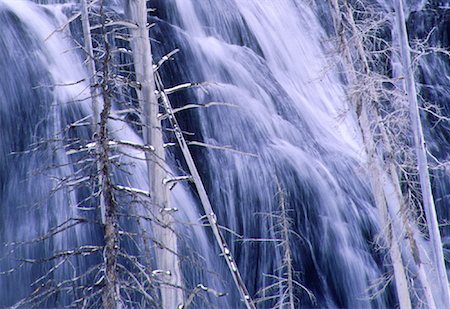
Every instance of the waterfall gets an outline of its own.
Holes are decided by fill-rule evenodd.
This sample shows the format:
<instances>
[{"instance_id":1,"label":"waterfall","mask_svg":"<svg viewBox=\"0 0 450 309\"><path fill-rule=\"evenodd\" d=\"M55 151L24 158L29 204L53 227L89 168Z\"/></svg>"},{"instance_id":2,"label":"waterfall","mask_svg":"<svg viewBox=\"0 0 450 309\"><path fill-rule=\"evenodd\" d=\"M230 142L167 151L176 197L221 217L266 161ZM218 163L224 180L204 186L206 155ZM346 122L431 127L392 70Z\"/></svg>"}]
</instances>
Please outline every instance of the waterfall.
<instances>
[{"instance_id":1,"label":"waterfall","mask_svg":"<svg viewBox=\"0 0 450 309\"><path fill-rule=\"evenodd\" d=\"M370 196L360 163L363 156L352 113L346 113L345 96L337 76L327 71L326 36L311 8L299 1L244 1L196 2L195 1L170 1L165 14L179 46L186 58L181 62L180 67L190 63L197 63L182 79L212 83L205 91L200 90L187 102L185 97L180 98L180 104L195 102L229 102L233 107L212 107L200 112L196 121L201 138L213 145L230 145L234 149L253 154L257 157L214 151L199 151L198 157L208 157L203 169L207 175L210 195L217 210L221 222L245 238L274 238L267 215L278 211L277 200L277 181L286 193L298 238L294 240L294 260L301 282L305 284L318 296L317 303L319 307L338 307L361 308L386 304L387 300L380 298L372 302L367 296L369 286L383 274L377 258L371 251L371 242L377 228L376 210L371 206ZM243 271L249 279L251 292L256 294L261 287L272 283L267 275L274 274L280 266L280 257L267 259L276 247L272 244L238 241L233 244ZM304 292L299 291L304 305L311 306L310 300ZM169 51L164 43L155 47L164 49L161 54ZM166 29L156 39L161 41Z\"/></svg>"},{"instance_id":2,"label":"waterfall","mask_svg":"<svg viewBox=\"0 0 450 309\"><path fill-rule=\"evenodd\" d=\"M377 236L382 228L367 179L366 160L355 116L349 107L342 78L332 64L333 50L328 31L332 25L322 8L303 0L158 0L149 2L157 9L151 19L156 25L150 29L155 60L179 47L180 52L160 69L161 77L167 87L187 82L198 82L201 86L171 95L173 105L200 104L209 106L176 113L188 140L216 146L221 149L190 146L218 219L251 295L256 299L270 296L277 291L263 289L275 283L275 277L283 276L283 253L276 239L280 201L284 199L292 230L290 242L296 281L306 288L296 287L295 292L301 306L307 308L387 308L395 306L397 301L392 286L388 284L383 291L382 280L390 270L384 249L377 247ZM71 255L63 265L46 257L82 245L96 246L102 243L101 229L94 221L93 201L88 198L93 188L53 190L60 180L75 172L86 178L89 172L73 166L73 157L64 150L63 138L90 140L92 133L88 126L78 128L70 134L65 130L70 123L90 115L89 87L82 57L73 40L80 39L75 25L57 31L78 8L72 1L30 1L0 0L0 133L0 303L0 307L11 306L34 292L30 285L50 271L50 285L79 276L97 262L100 256ZM199 224L202 213L197 196L190 186L179 184L172 193L179 215L180 252L187 258L182 267L187 287L191 288L200 283L226 295L218 298L210 294L196 304L200 308L211 305L221 308L240 308L242 304L223 260L207 229ZM437 56L421 63L421 90L429 100L437 99L448 116L449 80L437 78L433 68L438 67L450 72L449 64ZM448 160L448 123L430 117L427 132L432 151L438 160ZM135 152L136 159L124 159L131 172L117 170L115 178L119 183L142 190L146 188L145 167L140 152ZM427 7L420 7L420 11L410 13L410 31L421 38L437 17L428 15ZM447 172L436 173L435 190L438 208L442 209L448 202L450 179ZM133 127L118 121L112 121L111 126L116 137L140 143L139 133ZM72 302L70 291L50 294L38 307L60 307ZM179 149L169 147L169 160L173 175L187 174ZM51 229L81 216L92 220L51 237L40 239ZM440 8L447 20L437 29L436 42L446 41L439 37L448 23L448 8ZM122 1L105 1L120 14L124 14ZM82 279L83 284L100 279L93 274ZM135 231L139 230L131 220L123 223ZM274 301L260 303L261 308L273 306ZM448 211L439 211L443 219L449 216ZM135 244L129 242L130 251L136 250ZM175 139L167 133L168 143ZM44 260L38 264L27 260Z\"/></svg>"}]
</instances>

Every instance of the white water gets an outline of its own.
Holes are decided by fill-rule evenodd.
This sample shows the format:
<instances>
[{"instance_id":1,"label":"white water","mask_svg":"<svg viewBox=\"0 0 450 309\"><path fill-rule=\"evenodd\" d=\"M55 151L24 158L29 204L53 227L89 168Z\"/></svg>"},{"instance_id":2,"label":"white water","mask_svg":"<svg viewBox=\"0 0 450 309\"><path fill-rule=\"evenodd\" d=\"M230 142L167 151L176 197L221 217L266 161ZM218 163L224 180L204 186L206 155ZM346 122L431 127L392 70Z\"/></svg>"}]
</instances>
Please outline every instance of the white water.
<instances>
[{"instance_id":1,"label":"white water","mask_svg":"<svg viewBox=\"0 0 450 309\"><path fill-rule=\"evenodd\" d=\"M296 231L303 238L294 242L295 264L300 273L299 280L317 287L319 306L361 308L384 305L383 297L370 302L368 286L381 276L380 270L368 252L370 244L363 234L364 227L370 230L376 220L375 213L367 199L367 187L358 179L364 177L359 163L362 159L352 114L347 111L344 94L337 77L327 63L327 40L317 18L306 4L299 1L226 1L220 2L179 0L170 2L176 8L168 20L179 27L174 30L186 44L181 46L182 52L190 55L186 63L196 63L189 77L195 81L207 81L213 83L205 92L197 91L197 102L219 101L235 104L237 108L217 107L200 114L201 133L211 144L230 145L237 149L256 154L257 158L225 153L208 152L208 168L214 170L210 174L210 192L221 216L227 226L248 238L271 238L264 214L277 211L276 182L280 182L288 197ZM264 276L280 266L280 259L270 258L270 245L247 244L234 246L240 252L239 259L243 273L257 282L254 292L270 281ZM303 303L308 306L306 294L300 293Z\"/></svg>"},{"instance_id":2,"label":"white water","mask_svg":"<svg viewBox=\"0 0 450 309\"><path fill-rule=\"evenodd\" d=\"M207 81L205 88L173 97L174 104L221 102L230 103L235 106L216 106L180 115L180 123L196 134L191 139L217 145L226 145L250 155L218 150L193 149L220 223L244 237L240 239L229 233L227 237L249 290L254 296L273 281L266 275L280 275L281 251L273 242L255 242L250 239L276 238L269 214L278 212L279 185L285 194L294 233L291 242L296 279L314 293L316 300L312 302L300 288L295 291L303 307L352 308L388 307L394 303L389 289L370 300L376 289L372 288L389 269L383 266L383 253L375 252L375 238L378 230L377 213L372 205L358 136L353 115L349 112L342 86L329 60L328 40L323 29L324 20L318 19L306 2L294 0L232 0L214 1L169 0L156 3L159 10L156 29L151 32L156 57L178 47L182 50L175 60L165 65L162 74L167 86L188 81ZM0 216L2 249L7 250L3 243L34 238L72 216L86 214L73 206L82 200L83 193L60 191L50 201L42 203L54 184L42 176L29 176L36 170L44 169L47 165L71 162L64 152L46 149L33 156L9 157L11 151L25 150L40 137L51 137L67 123L90 113L88 85L84 82L75 83L85 78L81 57L74 48L68 29L48 37L65 19L61 6L50 5L43 9L28 1L0 0L0 13L13 12L13 19L1 15L0 24L5 27L0 37L1 50L0 73L0 125L2 136L0 147ZM186 280L191 286L201 283L229 295L221 298L207 297L220 308L236 308L242 305L226 268L205 229L194 225L201 214L195 203L195 194L178 184L172 197L180 211L180 227L182 252L193 260L183 265ZM50 256L53 252L81 244L101 242L101 230L93 225L78 227L75 233L66 233L56 240L24 247L0 261L1 270L9 269L17 258ZM26 286L50 269L51 265L25 267L0 279L0 306L13 303L31 291ZM116 176L121 184L146 189L144 162L124 158L123 163L134 163L132 176ZM96 261L74 257L71 262L74 267L64 267L54 276L55 282L73 276ZM112 122L111 128L117 138L140 142L139 137L124 123ZM173 173L182 172L176 151L171 151ZM59 176L68 175L73 169L66 167L57 169ZM89 129L77 130L80 138L89 139ZM68 87L37 87L52 84L75 84ZM23 145L17 145L16 139L23 140ZM120 1L113 2L119 8Z\"/></svg>"}]
</instances>

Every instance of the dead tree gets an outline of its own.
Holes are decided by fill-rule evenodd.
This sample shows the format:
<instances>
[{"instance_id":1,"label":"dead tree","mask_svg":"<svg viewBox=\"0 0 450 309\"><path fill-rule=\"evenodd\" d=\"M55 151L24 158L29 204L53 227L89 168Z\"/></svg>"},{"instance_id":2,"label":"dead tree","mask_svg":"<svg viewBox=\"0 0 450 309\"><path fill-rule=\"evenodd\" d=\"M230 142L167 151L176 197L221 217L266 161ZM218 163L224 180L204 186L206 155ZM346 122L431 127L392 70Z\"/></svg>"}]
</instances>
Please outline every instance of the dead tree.
<instances>
[{"instance_id":1,"label":"dead tree","mask_svg":"<svg viewBox=\"0 0 450 309\"><path fill-rule=\"evenodd\" d=\"M64 137L75 136L74 130L90 127L89 138L58 139L70 161L67 165L73 168L73 174L60 180L54 190L65 188L75 191L82 189L90 193L77 203L78 216L54 227L32 242L52 239L60 233L72 233L75 228L83 224L88 225L100 236L98 243L78 246L61 252L50 252L51 256L41 259L24 258L23 263L38 263L55 260L56 265L35 282L44 282L48 285L38 285L30 296L18 302L16 306L39 305L44 304L50 296L63 292L71 294L66 304L71 306L117 308L138 306L172 308L189 305L196 294L204 290L218 296L223 295L200 284L195 288L193 293L184 299L183 286L177 249L177 237L166 185L175 179L168 178L160 119L168 119L186 160L217 244L245 305L249 308L255 308L231 252L226 243L201 179L175 116L168 95L180 89L185 89L184 85L165 90L159 75L155 76L147 23L147 10L145 1L137 0L128 2L129 21L109 10L102 0L82 0L80 12L69 18L66 25L54 33L67 30L68 23L81 21L84 43L80 53L86 60L88 72L86 82L80 81L91 94L82 100L92 100L92 114L85 115L61 126ZM134 121L135 127L142 128L144 144L120 139L117 134L117 123L124 123L128 129L128 120L119 116L122 111L116 109L123 102L118 102L118 91L126 88L128 104L140 113L141 121ZM148 191L128 186L118 175L128 175L133 173L133 166L141 166L138 161L147 163ZM80 273L66 280L56 282L52 281L52 274L63 266L71 267L71 257L77 257L91 261L87 268L80 269ZM128 63L118 63L114 57L119 53L130 55ZM115 40L120 38L131 49L115 47ZM154 234L147 233L143 227L151 226ZM99 206L101 210L99 214L91 215ZM138 100L140 108L132 106ZM135 229L130 223L138 222ZM160 109L166 117L159 115Z\"/></svg>"},{"instance_id":2,"label":"dead tree","mask_svg":"<svg viewBox=\"0 0 450 309\"><path fill-rule=\"evenodd\" d=\"M157 246L156 251L157 264L159 268L168 272L168 283L161 286L162 308L175 308L183 303L182 281L179 258L178 260L177 236L174 231L174 221L169 201L168 190L164 182L167 177L167 167L163 145L161 122L159 118L159 103L155 94L155 83L153 75L153 65L147 18L147 0L129 0L128 5L131 21L137 26L130 29L136 81L138 85L137 95L142 114L141 118L144 144L153 146L153 153L146 153L147 171L151 202L156 208L155 213L158 224L153 225L154 237L164 246Z\"/></svg>"},{"instance_id":3,"label":"dead tree","mask_svg":"<svg viewBox=\"0 0 450 309\"><path fill-rule=\"evenodd\" d=\"M417 229L410 219L414 217L410 207L406 204L400 181L394 147L408 151L408 147L400 146L398 138L390 133L395 131L398 124L394 123L392 127L381 115L380 110L383 100L390 100L395 102L395 98L400 96L400 92L386 91L382 84L388 82L394 84L389 78L374 72L374 65L370 63L371 51L367 51L364 41L367 37L372 36L376 38L376 32L380 26L376 23L386 24L388 16L377 15L381 17L380 23L375 19L366 21L373 30L362 25L357 26L353 17L353 12L349 3L345 1L341 4L337 1L332 1L336 31L344 61L344 66L349 84L353 89L351 99L356 100L355 109L358 117L371 172L372 185L377 205L383 205L383 216L388 235L387 241L393 265L399 299L401 308L409 308L411 304L405 270L398 271L403 268L402 253L405 259L412 255L417 270L417 274L427 305L431 308L435 308L431 285L427 274L425 270L423 258L419 244ZM389 42L383 42L384 47L374 53L376 55L392 53L392 47L388 46ZM404 232L408 240L407 252L400 252L400 244ZM378 134L377 139L373 133ZM405 131L404 126L401 130Z\"/></svg>"},{"instance_id":4,"label":"dead tree","mask_svg":"<svg viewBox=\"0 0 450 309\"><path fill-rule=\"evenodd\" d=\"M298 280L298 275L294 267L294 257L292 243L292 239L302 237L293 231L291 215L293 211L289 206L286 200L286 194L277 178L277 192L276 197L278 201L278 207L272 212L267 214L263 214L267 219L269 223L270 231L274 238L257 240L260 241L275 244L274 253L279 254L281 262L276 269L276 274L264 274L272 283L267 285L259 292L262 296L256 300L258 304L267 302L274 303L273 308L291 308L289 309L299 308L301 299L299 294L304 291L313 304L316 300L314 294Z\"/></svg>"},{"instance_id":5,"label":"dead tree","mask_svg":"<svg viewBox=\"0 0 450 309\"><path fill-rule=\"evenodd\" d=\"M96 307L100 305L105 308L135 307L137 303L143 307L158 307L157 285L162 285L158 271L152 271L150 263L143 262L142 251L133 252L125 243L133 242L140 248L140 238L129 225L130 220L140 219L144 216L133 208L145 208L148 203L148 193L121 185L116 175L130 173L131 163L141 158L133 158L133 153L152 152L153 148L130 142L116 139L112 122L116 120L113 106L116 102L118 88L131 86L123 83L123 78L114 69L120 63L114 63L113 55L121 51L112 44L118 34L127 33L131 24L117 18L117 14L111 12L101 3L93 7L93 2L83 1L81 5L82 13L76 13L68 22L78 22L80 16L83 30L84 46L81 52L83 58L87 57L88 77L89 83L84 83L85 89L90 89L90 95L85 100L90 99L93 103L91 115L86 115L69 123L59 122L54 123L58 135L43 143L50 143L55 139L58 143L58 152L64 152L70 159L66 166L56 165L51 167L57 169L68 166L73 170L72 174L58 179L53 191L64 190L71 192L79 190L89 190L90 194L73 206L78 210L77 215L54 227L35 239L15 245L19 247L47 241L51 242L62 233L70 233L77 234L85 229L95 229L103 239L93 244L83 244L61 251L45 253L50 255L40 259L24 257L22 263L45 263L52 262L56 264L32 284L37 286L31 294L18 302L15 307L34 305ZM65 267L74 267L76 271L72 277L59 281L53 279L54 273ZM89 139L76 137L78 128L90 128ZM46 303L50 297L58 298L59 294L68 296L64 303ZM73 262L78 260L90 261L87 266L79 267ZM101 205L101 211L95 216L88 214L98 209L97 205ZM76 83L58 86L72 87ZM70 207L62 203L61 207ZM123 156L128 157L120 161Z\"/></svg>"},{"instance_id":6,"label":"dead tree","mask_svg":"<svg viewBox=\"0 0 450 309\"><path fill-rule=\"evenodd\" d=\"M91 121L92 125L92 132L97 132L100 119L99 106L99 95L97 85L97 73L95 65L95 60L94 55L90 22L89 17L89 9L87 0L82 0L80 4L81 6L81 20L82 24L84 45L84 49L86 56L86 60L87 70L89 75L92 113ZM101 220L105 224L105 208L104 201L103 192L100 192L100 203L99 207ZM103 182L101 174L99 177L98 183L101 186ZM98 169L101 170L100 164L98 164Z\"/></svg>"},{"instance_id":7,"label":"dead tree","mask_svg":"<svg viewBox=\"0 0 450 309\"><path fill-rule=\"evenodd\" d=\"M109 146L108 118L111 111L111 100L109 96L108 86L107 84L108 80L105 78L102 84L103 108L101 113L98 138L99 148L99 164L100 168L99 175L102 180L101 187L102 194L105 211L104 236L105 242L104 254L105 264L105 286L102 293L103 305L106 308L120 308L120 289L118 284L117 265L117 261L119 248L118 229L118 213L116 201L114 200L113 186L111 178L111 169L109 155L110 151ZM108 74L108 71L103 71L104 76Z\"/></svg>"},{"instance_id":8,"label":"dead tree","mask_svg":"<svg viewBox=\"0 0 450 309\"><path fill-rule=\"evenodd\" d=\"M233 279L234 283L242 298L242 300L247 308L256 308L239 271L238 267L230 250L226 242L217 220L217 217L214 211L205 188L182 131L175 116L175 114L158 72L156 72L155 79L159 96L164 108L164 110L173 130L179 146L180 147L187 165L191 174L192 180L198 192L202 206L216 242L220 249L221 253L225 259L227 265ZM182 89L185 87L181 87L178 89Z\"/></svg>"},{"instance_id":9,"label":"dead tree","mask_svg":"<svg viewBox=\"0 0 450 309\"><path fill-rule=\"evenodd\" d=\"M407 32L402 0L395 0L395 7L400 53L402 68L405 80L405 89L407 94L411 124L411 131L414 138L415 149L424 209L426 214L428 228L433 255L434 262L445 307L450 307L450 297L449 286L445 264L443 250L443 244L441 239L434 201L432 192L428 167L426 148L423 133L420 117L413 69L411 59Z\"/></svg>"},{"instance_id":10,"label":"dead tree","mask_svg":"<svg viewBox=\"0 0 450 309\"><path fill-rule=\"evenodd\" d=\"M411 302L409 294L405 268L402 260L398 237L394 234L391 226L392 222L388 207L384 193L384 188L386 180L384 172L381 168L382 164L377 154L370 120L369 111L371 103L371 99L367 100L362 99L361 96L354 96L352 99L358 120L358 123L361 131L368 162L369 174L374 195L375 203L380 213L380 219L382 223L382 227L387 231L385 234L388 250L393 266L397 293L401 308L411 308ZM334 12L336 34L341 42L340 46L342 51L344 64L350 85L355 85L359 82L355 73L354 62L351 52L349 48L350 44L347 40L342 16L352 19L351 12L341 12L341 7L337 0L334 0L330 2ZM368 73L368 65L361 44L357 44L356 48L358 52L355 53L359 55L364 73ZM354 39L358 41L358 34L354 33Z\"/></svg>"}]
</instances>

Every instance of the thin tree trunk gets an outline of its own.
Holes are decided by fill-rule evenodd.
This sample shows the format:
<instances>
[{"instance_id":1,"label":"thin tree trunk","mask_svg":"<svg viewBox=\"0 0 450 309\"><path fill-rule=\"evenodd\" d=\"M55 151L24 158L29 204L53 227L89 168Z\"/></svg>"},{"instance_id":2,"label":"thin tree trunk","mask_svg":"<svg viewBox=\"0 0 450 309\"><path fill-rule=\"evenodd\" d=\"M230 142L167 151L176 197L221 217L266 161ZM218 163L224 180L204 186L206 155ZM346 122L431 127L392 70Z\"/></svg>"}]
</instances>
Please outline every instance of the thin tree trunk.
<instances>
[{"instance_id":1,"label":"thin tree trunk","mask_svg":"<svg viewBox=\"0 0 450 309\"><path fill-rule=\"evenodd\" d=\"M102 303L104 308L116 309L121 307L120 296L117 273L117 258L119 249L117 205L114 199L114 190L110 174L109 146L108 120L111 108L111 103L107 88L108 76L109 47L106 42L105 51L106 55L104 63L105 70L104 73L105 78L102 84L103 109L100 115L98 108L98 100L99 94L95 85L96 81L96 73L88 10L87 0L81 0L81 16L85 51L90 84L90 91L93 114L91 123L93 132L98 133L96 147L99 156L96 164L98 172L98 182L100 193L100 220L103 225L105 242L103 255L104 259L104 285L102 293Z\"/></svg>"},{"instance_id":2,"label":"thin tree trunk","mask_svg":"<svg viewBox=\"0 0 450 309\"><path fill-rule=\"evenodd\" d=\"M411 221L408 215L409 210L403 198L400 183L400 178L398 174L397 169L392 159L388 159L387 164L390 175L390 179L394 188L395 194L395 198L400 204L400 216L403 222L405 229L406 237L409 242L409 246L417 268L417 275L422 287L428 309L435 309L436 305L431 290L431 285L424 266L423 258L422 258L418 244L417 235L413 230ZM377 110L377 118L382 136L383 144L386 148L386 153L388 154L388 158L393 158L393 149L385 127Z\"/></svg>"},{"instance_id":3,"label":"thin tree trunk","mask_svg":"<svg viewBox=\"0 0 450 309\"><path fill-rule=\"evenodd\" d=\"M105 285L103 295L102 294L104 308L118 308L120 303L119 297L117 272L116 267L119 244L117 226L117 206L114 200L112 183L110 177L109 152L108 137L107 120L109 115L110 107L109 98L105 98L104 108L101 115L99 138L100 142L100 174L103 180L101 188L104 197L105 213L104 235L105 243L104 255L105 263Z\"/></svg>"},{"instance_id":4,"label":"thin tree trunk","mask_svg":"<svg viewBox=\"0 0 450 309\"><path fill-rule=\"evenodd\" d=\"M99 107L99 101L98 99L99 95L96 86L97 81L96 76L97 74L95 66L91 32L90 29L90 25L88 7L87 0L81 0L81 16L83 33L85 53L86 53L86 61L88 72L90 84L90 91L92 111L93 113L91 123L92 132L97 134L98 128L98 124L100 120ZM103 193L101 190L100 195L100 219L103 225L106 221L105 214L105 207ZM100 188L103 182L99 174L98 184ZM100 170L99 162L97 162L97 168Z\"/></svg>"},{"instance_id":5,"label":"thin tree trunk","mask_svg":"<svg viewBox=\"0 0 450 309\"><path fill-rule=\"evenodd\" d=\"M88 70L90 85L90 90L91 98L93 113L93 118L92 123L93 127L93 131L96 132L97 130L99 119L100 117L98 109L98 94L95 87L96 79L96 70L94 60L94 56L92 40L89 17L88 6L87 0L81 0L81 15L83 34L84 43L84 47L86 55L86 62Z\"/></svg>"},{"instance_id":6,"label":"thin tree trunk","mask_svg":"<svg viewBox=\"0 0 450 309\"><path fill-rule=\"evenodd\" d=\"M252 299L243 280L233 256L223 236L218 224L217 219L202 181L188 146L174 114L172 107L166 93L164 91L164 87L157 72L156 76L157 82L164 106L166 112L170 121L179 145L181 149L187 165L198 193L209 224L218 245L230 271L236 287L241 295L244 303L248 309L252 309L256 308Z\"/></svg>"},{"instance_id":7,"label":"thin tree trunk","mask_svg":"<svg viewBox=\"0 0 450 309\"><path fill-rule=\"evenodd\" d=\"M398 37L399 41L401 62L405 80L405 85L409 107L411 122L411 127L414 138L415 146L421 190L423 201L423 206L425 211L435 265L439 283L445 308L450 308L450 295L448 281L443 252L443 246L439 230L438 221L432 192L428 167L426 150L422 127L420 119L415 83L409 47L408 38L402 0L395 0L395 8L397 19Z\"/></svg>"},{"instance_id":8,"label":"thin tree trunk","mask_svg":"<svg viewBox=\"0 0 450 309\"><path fill-rule=\"evenodd\" d=\"M281 299L280 309L283 308L295 309L294 283L294 273L293 260L292 253L290 245L290 230L291 226L287 212L284 193L282 190L280 185L278 185L278 189L280 198L279 204L281 209L281 218L282 237L283 241L282 245L283 249L283 263L286 268L287 280L288 298L288 302L289 303L285 304L284 299Z\"/></svg>"},{"instance_id":9,"label":"thin tree trunk","mask_svg":"<svg viewBox=\"0 0 450 309\"><path fill-rule=\"evenodd\" d=\"M361 108L361 113L359 117L360 125L363 135L364 144L367 152L369 169L371 170L370 177L374 194L375 202L380 212L380 217L383 223L383 228L387 229L386 235L386 239L391 259L393 265L396 288L400 306L401 309L411 309L411 303L405 271L401 255L400 240L394 231L388 208L386 201L384 189L386 180L383 172L380 167L382 164L377 156L371 132L369 120L367 116L366 106L364 104Z\"/></svg>"},{"instance_id":10,"label":"thin tree trunk","mask_svg":"<svg viewBox=\"0 0 450 309\"><path fill-rule=\"evenodd\" d=\"M108 79L109 74L108 70L109 52L109 47L107 42L105 48L104 74L105 78L102 84L103 108L100 117L100 121L98 138L99 148L98 146L100 167L99 174L102 181L101 187L105 210L104 238L105 242L104 252L105 274L104 280L105 284L102 295L103 307L106 308L116 309L120 308L120 295L117 272L117 258L119 250L118 223L117 205L114 199L114 190L111 177L109 154L109 140L108 119L110 115L111 107L111 102L108 90Z\"/></svg>"},{"instance_id":11,"label":"thin tree trunk","mask_svg":"<svg viewBox=\"0 0 450 309\"><path fill-rule=\"evenodd\" d=\"M370 180L374 195L375 203L379 211L382 227L387 229L385 236L388 247L388 251L393 265L395 281L398 299L402 309L411 309L411 303L405 271L401 255L399 240L392 228L384 190L386 180L383 172L381 169L381 163L376 151L370 123L368 105L372 101L364 102L359 98L353 99L355 102L355 107L359 125L362 135L365 149L367 156ZM338 0L331 0L331 4L335 11L334 15L336 34L341 39L341 47L343 50L343 56L344 64L347 69L346 73L351 85L355 85L358 80L354 71L354 64L345 35L341 12ZM369 70L369 66L365 57L363 48L357 41L356 48L358 52L359 58L363 65L363 73L367 74ZM345 13L351 25L353 31L355 33L353 17L351 12L346 4L346 11Z\"/></svg>"},{"instance_id":12,"label":"thin tree trunk","mask_svg":"<svg viewBox=\"0 0 450 309\"><path fill-rule=\"evenodd\" d=\"M156 206L155 214L157 223L153 225L154 238L159 242L155 249L158 269L170 272L170 276L166 279L167 284L161 284L161 295L162 307L167 309L176 308L183 303L182 278L177 251L177 236L173 230L174 221L169 209L168 189L163 182L167 175L161 123L158 118L159 106L155 93L155 87L151 46L147 26L147 9L145 0L128 0L128 6L131 19L137 25L137 29L131 29L131 39L136 77L137 82L141 88L137 91L142 113L143 134L144 144L154 146L154 153L146 153L149 189L152 204Z\"/></svg>"}]
</instances>

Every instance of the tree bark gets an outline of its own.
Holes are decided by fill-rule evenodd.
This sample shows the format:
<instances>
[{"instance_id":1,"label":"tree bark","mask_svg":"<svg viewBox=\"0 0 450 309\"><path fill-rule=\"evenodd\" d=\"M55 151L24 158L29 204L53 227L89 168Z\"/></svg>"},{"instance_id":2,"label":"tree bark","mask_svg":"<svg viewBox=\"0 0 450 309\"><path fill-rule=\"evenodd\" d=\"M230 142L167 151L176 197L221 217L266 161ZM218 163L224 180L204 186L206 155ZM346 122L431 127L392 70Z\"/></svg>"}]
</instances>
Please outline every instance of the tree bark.
<instances>
[{"instance_id":1,"label":"tree bark","mask_svg":"<svg viewBox=\"0 0 450 309\"><path fill-rule=\"evenodd\" d=\"M98 91L96 87L97 80L96 78L97 74L95 66L94 55L90 27L89 14L87 0L81 0L81 16L83 33L84 43L84 47L86 55L86 60L90 84L90 92L92 112L91 128L93 133L97 133L98 129L98 125L100 120L99 108ZM106 218L104 201L103 192L100 192L100 219L103 225L106 223ZM100 188L103 182L99 174L98 184ZM100 166L97 161L97 167L100 171Z\"/></svg>"},{"instance_id":2,"label":"tree bark","mask_svg":"<svg viewBox=\"0 0 450 309\"><path fill-rule=\"evenodd\" d=\"M102 181L101 185L102 197L105 208L104 238L105 242L104 253L105 283L102 295L103 307L106 308L116 309L120 308L120 295L117 272L117 258L119 250L118 223L117 205L114 199L114 190L111 176L109 154L109 139L108 120L111 109L111 102L108 90L108 79L107 60L105 60L104 81L102 84L103 108L100 117L99 133L98 138L99 148L99 174ZM108 47L106 47L106 53L108 56Z\"/></svg>"},{"instance_id":3,"label":"tree bark","mask_svg":"<svg viewBox=\"0 0 450 309\"><path fill-rule=\"evenodd\" d=\"M164 87L157 72L157 82L164 106L166 112L173 129L179 145L181 149L187 165L200 198L201 202L215 239L226 262L236 286L247 309L252 309L256 308L239 271L239 270L232 254L219 227L217 220L216 214L215 214L197 168L183 134L174 114L172 107L166 93L164 91Z\"/></svg>"},{"instance_id":4,"label":"tree bark","mask_svg":"<svg viewBox=\"0 0 450 309\"><path fill-rule=\"evenodd\" d=\"M450 295L447 274L443 252L443 246L439 230L438 221L432 192L428 167L426 149L420 117L415 84L414 76L409 48L408 38L402 0L395 0L395 9L397 20L398 37L400 49L400 55L404 77L410 114L411 124L411 129L414 137L415 149L417 160L421 191L423 200L423 206L425 211L430 238L431 246L439 284L445 308L450 308Z\"/></svg>"},{"instance_id":5,"label":"tree bark","mask_svg":"<svg viewBox=\"0 0 450 309\"><path fill-rule=\"evenodd\" d=\"M376 153L375 147L369 121L367 114L366 106L364 104L361 108L361 113L359 116L359 120L368 159L368 166L370 171L370 177L372 186L374 193L375 203L378 209L379 209L381 221L383 225L382 228L387 229L386 240L394 271L394 275L398 299L401 309L411 309L411 303L406 276L405 268L402 259L400 245L400 240L398 236L394 231L390 214L389 212L384 189L386 180L385 173L380 167L382 164Z\"/></svg>"},{"instance_id":6,"label":"tree bark","mask_svg":"<svg viewBox=\"0 0 450 309\"><path fill-rule=\"evenodd\" d=\"M168 189L163 182L167 175L161 123L158 118L159 106L155 93L155 86L151 46L147 25L147 9L145 0L128 0L128 7L131 19L138 27L131 30L131 39L136 77L136 81L141 88L137 92L142 112L143 138L145 144L155 147L153 153L146 153L149 189L152 204L156 207L154 213L157 221L153 226L154 236L158 243L155 249L156 253L157 267L162 270L169 271L170 275L161 287L161 299L163 308L176 308L183 303L182 279L177 250L177 236L173 229L174 221L169 209Z\"/></svg>"},{"instance_id":7,"label":"tree bark","mask_svg":"<svg viewBox=\"0 0 450 309\"><path fill-rule=\"evenodd\" d=\"M382 169L382 162L377 154L369 118L369 107L371 100L364 101L359 98L353 98L354 103L359 126L363 139L364 147L366 154L370 180L375 200L375 204L379 211L382 227L387 229L387 233L385 233L385 238L393 267L396 287L400 308L407 309L411 309L411 303L406 276L405 268L402 260L401 251L399 243L400 240L392 228L392 222L386 201L385 191L386 173ZM331 0L331 4L335 12L334 14L336 34L341 39L341 46L343 50L343 64L347 68L346 73L348 77L350 85L355 85L357 80L353 58L349 49L349 44L345 37L343 20L338 0ZM369 66L366 58L364 54L364 48L360 42L356 42L357 57L362 64L362 73L369 74ZM352 13L346 4L345 5L347 10L344 14L348 19L353 32L356 32ZM352 34L356 36L357 32Z\"/></svg>"},{"instance_id":8,"label":"tree bark","mask_svg":"<svg viewBox=\"0 0 450 309\"><path fill-rule=\"evenodd\" d=\"M283 243L282 241L283 253L283 264L286 269L287 281L287 293L288 300L287 305L282 297L280 303L281 304L280 308L286 307L290 309L295 309L294 282L294 275L293 258L291 249L290 244L290 236L291 222L290 224L286 206L284 193L282 190L280 185L278 185L279 199L280 199L279 203L280 209L281 207L280 222L282 231L282 235Z\"/></svg>"}]
</instances>

